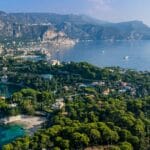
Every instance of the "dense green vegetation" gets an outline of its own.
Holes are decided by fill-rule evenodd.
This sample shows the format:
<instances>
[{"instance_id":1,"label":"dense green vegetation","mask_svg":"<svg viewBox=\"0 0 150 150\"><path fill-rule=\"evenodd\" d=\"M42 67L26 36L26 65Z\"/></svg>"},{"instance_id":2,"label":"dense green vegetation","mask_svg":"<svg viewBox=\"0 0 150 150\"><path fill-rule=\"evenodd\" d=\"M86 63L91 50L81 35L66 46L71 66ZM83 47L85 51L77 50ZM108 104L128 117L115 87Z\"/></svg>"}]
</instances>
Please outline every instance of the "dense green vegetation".
<instances>
[{"instance_id":1,"label":"dense green vegetation","mask_svg":"<svg viewBox=\"0 0 150 150\"><path fill-rule=\"evenodd\" d=\"M150 126L150 72L137 72L133 70L126 70L119 68L101 68L95 67L87 63L75 63L63 64L59 66L52 66L45 62L24 62L12 60L5 60L5 65L8 69L9 82L20 84L23 89L13 94L10 98L0 101L0 111L1 117L19 114L25 114L36 115L38 111L43 113L47 116L47 121L42 129L36 132L33 137L26 136L4 146L2 150L26 150L30 149L37 150L45 149L49 150L73 150L90 148L94 146L100 149L119 150L147 150L150 148L149 141L150 136L148 131ZM53 104L57 103L58 99L63 99L65 105L61 108L57 109L53 108ZM46 79L41 76L43 74L53 74L53 79ZM12 108L8 105L16 103L18 105Z\"/></svg>"}]
</instances>

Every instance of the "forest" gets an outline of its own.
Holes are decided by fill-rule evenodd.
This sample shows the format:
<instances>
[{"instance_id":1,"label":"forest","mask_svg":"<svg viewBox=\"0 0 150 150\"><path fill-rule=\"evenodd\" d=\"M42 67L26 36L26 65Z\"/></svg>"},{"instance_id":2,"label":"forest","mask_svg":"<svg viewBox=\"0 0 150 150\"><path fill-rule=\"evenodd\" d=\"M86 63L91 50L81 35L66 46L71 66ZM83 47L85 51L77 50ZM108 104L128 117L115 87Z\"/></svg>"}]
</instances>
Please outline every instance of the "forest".
<instances>
[{"instance_id":1,"label":"forest","mask_svg":"<svg viewBox=\"0 0 150 150\"><path fill-rule=\"evenodd\" d=\"M150 147L149 142L150 132L149 134L150 126L150 72L139 72L134 70L124 69L117 67L112 67L100 68L91 65L85 62L77 63L72 62L54 66L44 61L36 62L24 62L13 60L5 60L5 65L8 69L9 83L16 83L21 86L19 91L13 93L11 97L0 100L0 117L9 116L13 116L19 114L37 115L37 112L43 112L48 120L43 124L43 128L37 131L32 137L27 135L3 146L2 150L43 150L41 149L50 150L87 150L93 148L111 150L148 150ZM57 104L59 99L63 99L63 107L55 108L53 104ZM53 77L51 79L45 78L41 75L50 73ZM16 107L10 107L10 104L16 104Z\"/></svg>"}]
</instances>

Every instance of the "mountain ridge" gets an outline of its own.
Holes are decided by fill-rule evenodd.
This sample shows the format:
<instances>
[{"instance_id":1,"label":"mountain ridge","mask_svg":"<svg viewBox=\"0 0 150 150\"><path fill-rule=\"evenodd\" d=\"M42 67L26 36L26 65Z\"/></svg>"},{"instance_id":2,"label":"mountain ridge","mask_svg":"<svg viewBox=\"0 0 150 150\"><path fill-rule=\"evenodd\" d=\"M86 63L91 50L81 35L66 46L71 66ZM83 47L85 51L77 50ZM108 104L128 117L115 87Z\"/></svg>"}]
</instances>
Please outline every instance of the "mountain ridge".
<instances>
[{"instance_id":1,"label":"mountain ridge","mask_svg":"<svg viewBox=\"0 0 150 150\"><path fill-rule=\"evenodd\" d=\"M34 39L43 38L43 35L49 30L53 30L59 32L64 32L68 38L74 39L85 40L149 40L150 38L150 28L141 21L134 20L132 21L127 22L113 23L96 19L93 18L85 15L77 15L71 14L67 15L63 15L52 13L6 13L2 11L0 11L0 37L3 38L8 37L15 38L30 39Z\"/></svg>"}]
</instances>

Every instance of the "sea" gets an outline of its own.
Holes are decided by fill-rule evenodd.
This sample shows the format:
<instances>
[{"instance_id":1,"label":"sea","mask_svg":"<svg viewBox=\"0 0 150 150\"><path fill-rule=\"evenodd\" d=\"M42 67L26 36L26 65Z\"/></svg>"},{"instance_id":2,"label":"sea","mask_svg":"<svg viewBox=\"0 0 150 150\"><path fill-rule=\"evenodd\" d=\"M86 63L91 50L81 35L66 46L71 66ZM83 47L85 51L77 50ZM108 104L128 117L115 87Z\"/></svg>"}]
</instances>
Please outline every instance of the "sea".
<instances>
[{"instance_id":1,"label":"sea","mask_svg":"<svg viewBox=\"0 0 150 150\"><path fill-rule=\"evenodd\" d=\"M150 71L150 41L146 40L144 41L117 41L113 42L105 41L88 41L80 42L73 47L68 49L57 51L59 52L55 53L53 57L58 60L68 62L72 61L79 62L83 62L85 61L97 66L101 67L105 67L118 66L124 68L133 69L139 71Z\"/></svg>"},{"instance_id":2,"label":"sea","mask_svg":"<svg viewBox=\"0 0 150 150\"><path fill-rule=\"evenodd\" d=\"M6 125L4 126L0 125L0 150L2 146L10 142L11 142L16 139L25 135L26 133L26 132L21 125L16 125L10 124L12 125Z\"/></svg>"}]
</instances>

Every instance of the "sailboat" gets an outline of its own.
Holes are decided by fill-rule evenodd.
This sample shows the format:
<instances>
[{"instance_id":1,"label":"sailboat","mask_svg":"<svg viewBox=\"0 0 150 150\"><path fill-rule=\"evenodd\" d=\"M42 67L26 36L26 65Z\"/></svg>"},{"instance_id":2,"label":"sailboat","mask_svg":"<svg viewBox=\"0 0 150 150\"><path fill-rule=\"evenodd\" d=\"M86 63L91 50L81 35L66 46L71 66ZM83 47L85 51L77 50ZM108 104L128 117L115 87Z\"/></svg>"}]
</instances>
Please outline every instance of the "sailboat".
<instances>
[{"instance_id":1,"label":"sailboat","mask_svg":"<svg viewBox=\"0 0 150 150\"><path fill-rule=\"evenodd\" d=\"M122 59L127 60L129 59L129 56L126 56Z\"/></svg>"},{"instance_id":2,"label":"sailboat","mask_svg":"<svg viewBox=\"0 0 150 150\"><path fill-rule=\"evenodd\" d=\"M103 54L106 52L103 50L102 53Z\"/></svg>"}]
</instances>

